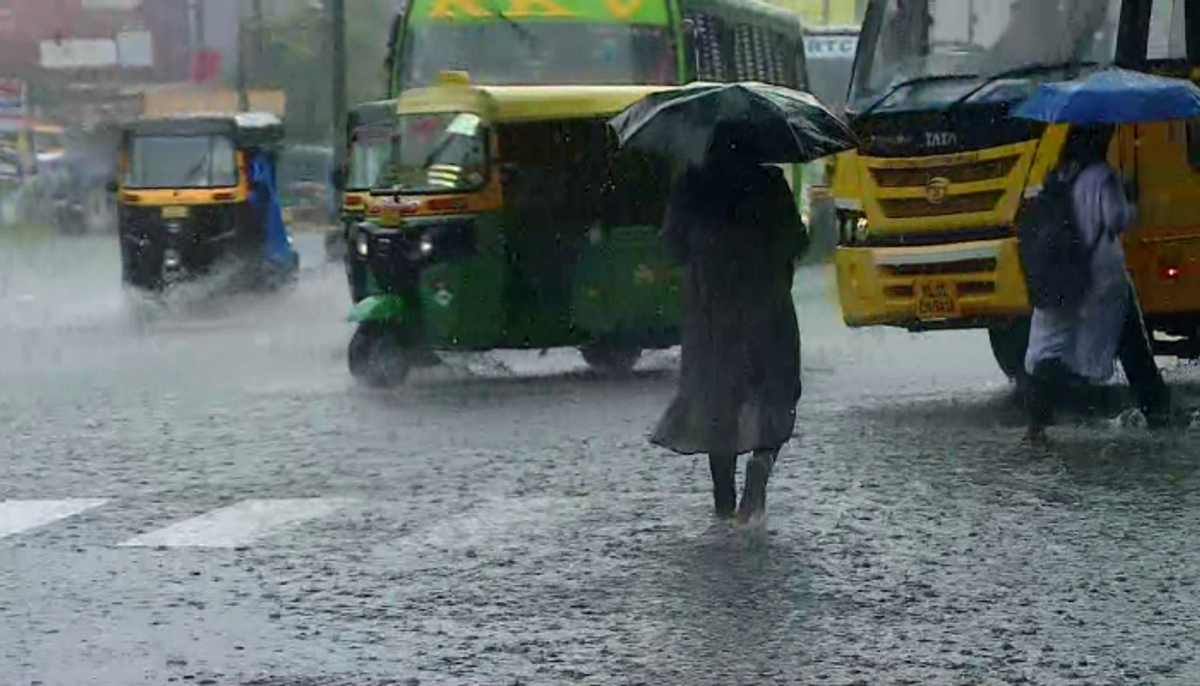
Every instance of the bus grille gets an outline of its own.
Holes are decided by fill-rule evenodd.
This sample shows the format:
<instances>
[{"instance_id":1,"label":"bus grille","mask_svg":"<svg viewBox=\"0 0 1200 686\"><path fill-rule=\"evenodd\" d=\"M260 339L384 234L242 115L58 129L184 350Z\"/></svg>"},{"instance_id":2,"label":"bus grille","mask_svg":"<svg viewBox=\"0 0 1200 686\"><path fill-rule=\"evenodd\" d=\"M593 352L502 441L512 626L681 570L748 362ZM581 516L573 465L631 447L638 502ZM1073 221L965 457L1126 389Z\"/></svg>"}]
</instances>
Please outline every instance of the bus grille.
<instances>
[{"instance_id":1,"label":"bus grille","mask_svg":"<svg viewBox=\"0 0 1200 686\"><path fill-rule=\"evenodd\" d=\"M941 178L953 184L972 183L1005 178L1014 169L1020 157L1014 155L991 160L940 166L913 168L871 168L870 171L877 185L882 188L925 187L932 179Z\"/></svg>"},{"instance_id":2,"label":"bus grille","mask_svg":"<svg viewBox=\"0 0 1200 686\"><path fill-rule=\"evenodd\" d=\"M890 218L899 219L946 216L960 214L987 212L993 211L1004 195L1004 190L967 193L947 196L938 203L934 203L925 198L895 198L879 200L883 213Z\"/></svg>"}]
</instances>

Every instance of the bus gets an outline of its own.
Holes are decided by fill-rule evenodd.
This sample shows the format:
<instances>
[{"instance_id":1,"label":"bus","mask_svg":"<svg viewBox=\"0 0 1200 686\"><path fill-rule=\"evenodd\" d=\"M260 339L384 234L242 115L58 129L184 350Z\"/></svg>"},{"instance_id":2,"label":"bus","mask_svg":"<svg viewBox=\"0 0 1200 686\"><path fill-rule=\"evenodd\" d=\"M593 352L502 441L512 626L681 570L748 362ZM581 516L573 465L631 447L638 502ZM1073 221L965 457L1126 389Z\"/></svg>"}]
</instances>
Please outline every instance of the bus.
<instances>
[{"instance_id":1,"label":"bus","mask_svg":"<svg viewBox=\"0 0 1200 686\"><path fill-rule=\"evenodd\" d=\"M860 31L859 26L835 26L813 27L805 27L804 39L810 91L838 114L843 114ZM837 227L834 202L830 184L837 156L831 156L807 165L804 172L805 202L806 212L804 218L805 223L810 229L810 246L807 262L827 262L837 247Z\"/></svg>"},{"instance_id":2,"label":"bus","mask_svg":"<svg viewBox=\"0 0 1200 686\"><path fill-rule=\"evenodd\" d=\"M847 117L863 144L838 160L833 186L838 218L837 284L844 320L850 327L889 326L910 330L987 329L996 362L1012 380L1021 377L1028 338L1030 309L1015 239L1015 223L1058 159L1069 128L1010 118L1009 112L1046 81L1067 80L1110 65L1185 78L1200 76L1200 4L1189 0L982 0L951 2L930 0L871 0L866 11L847 102ZM1127 261L1159 353L1195 358L1200 355L1200 182L1200 129L1194 121L1118 127L1109 159L1139 191L1139 224L1126 235Z\"/></svg>"},{"instance_id":3,"label":"bus","mask_svg":"<svg viewBox=\"0 0 1200 686\"><path fill-rule=\"evenodd\" d=\"M755 80L807 91L808 87L802 24L797 14L759 0L410 0L393 20L388 49L389 98L395 98L404 90L435 85L443 72L465 72L473 83L490 85L675 85L698 80L722 82ZM784 169L802 204L799 166Z\"/></svg>"}]
</instances>

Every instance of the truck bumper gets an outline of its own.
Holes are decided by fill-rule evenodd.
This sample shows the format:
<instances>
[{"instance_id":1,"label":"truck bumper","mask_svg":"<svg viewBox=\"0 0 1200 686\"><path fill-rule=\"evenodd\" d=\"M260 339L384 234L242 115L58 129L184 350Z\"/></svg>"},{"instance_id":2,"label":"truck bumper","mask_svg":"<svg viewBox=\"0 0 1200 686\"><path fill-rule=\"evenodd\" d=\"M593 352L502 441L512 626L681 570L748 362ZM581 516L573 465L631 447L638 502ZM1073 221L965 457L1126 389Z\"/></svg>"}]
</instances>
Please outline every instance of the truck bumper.
<instances>
[{"instance_id":1,"label":"truck bumper","mask_svg":"<svg viewBox=\"0 0 1200 686\"><path fill-rule=\"evenodd\" d=\"M894 326L913 331L986 327L990 324L1029 315L1030 310L1015 237L935 246L901 247L837 248L836 265L839 299L846 324L851 327Z\"/></svg>"}]
</instances>

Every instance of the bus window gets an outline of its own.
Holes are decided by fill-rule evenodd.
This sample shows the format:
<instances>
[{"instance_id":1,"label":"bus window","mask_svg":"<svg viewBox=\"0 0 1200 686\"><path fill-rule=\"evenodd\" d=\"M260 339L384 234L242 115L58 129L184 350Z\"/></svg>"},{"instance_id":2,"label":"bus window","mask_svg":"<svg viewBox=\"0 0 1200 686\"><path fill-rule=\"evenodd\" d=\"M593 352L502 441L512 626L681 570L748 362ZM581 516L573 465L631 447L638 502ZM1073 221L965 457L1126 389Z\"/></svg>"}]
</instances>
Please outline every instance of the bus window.
<instances>
[{"instance_id":1,"label":"bus window","mask_svg":"<svg viewBox=\"0 0 1200 686\"><path fill-rule=\"evenodd\" d=\"M1192 120L1187 123L1187 142L1189 163L1195 170L1200 171L1200 120Z\"/></svg>"},{"instance_id":2,"label":"bus window","mask_svg":"<svg viewBox=\"0 0 1200 686\"><path fill-rule=\"evenodd\" d=\"M515 23L501 21L459 22L432 21L410 24L404 43L401 73L406 88L432 85L443 70L460 70L468 72L474 82L496 85L526 85L570 83L582 85L671 84L678 82L677 61L670 33L666 26L557 20Z\"/></svg>"},{"instance_id":3,"label":"bus window","mask_svg":"<svg viewBox=\"0 0 1200 686\"><path fill-rule=\"evenodd\" d=\"M735 80L754 80L781 86L802 87L796 82L794 64L789 69L787 55L795 56L795 49L789 49L789 42L786 37L757 26L741 25L734 32Z\"/></svg>"},{"instance_id":4,"label":"bus window","mask_svg":"<svg viewBox=\"0 0 1200 686\"><path fill-rule=\"evenodd\" d=\"M724 82L729 80L724 46L725 23L718 17L701 13L691 13L687 18L691 28L689 34L688 49L696 71L696 78L701 81Z\"/></svg>"},{"instance_id":5,"label":"bus window","mask_svg":"<svg viewBox=\"0 0 1200 686\"><path fill-rule=\"evenodd\" d=\"M1187 58L1185 16L1185 0L1154 0L1151 13L1146 57L1150 60L1178 60Z\"/></svg>"}]
</instances>

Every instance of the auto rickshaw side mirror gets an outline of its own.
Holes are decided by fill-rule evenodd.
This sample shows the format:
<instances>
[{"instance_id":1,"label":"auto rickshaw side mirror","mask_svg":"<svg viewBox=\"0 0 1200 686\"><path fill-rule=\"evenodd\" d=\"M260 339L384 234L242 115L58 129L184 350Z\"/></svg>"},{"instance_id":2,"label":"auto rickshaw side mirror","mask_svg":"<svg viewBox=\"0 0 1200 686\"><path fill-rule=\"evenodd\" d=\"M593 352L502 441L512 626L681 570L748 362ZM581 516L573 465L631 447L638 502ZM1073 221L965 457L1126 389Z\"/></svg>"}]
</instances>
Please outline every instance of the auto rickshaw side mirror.
<instances>
[{"instance_id":1,"label":"auto rickshaw side mirror","mask_svg":"<svg viewBox=\"0 0 1200 686\"><path fill-rule=\"evenodd\" d=\"M347 174L346 167L343 163L343 165L337 165L330 170L330 182L331 186L339 191L344 190L344 186Z\"/></svg>"}]
</instances>

